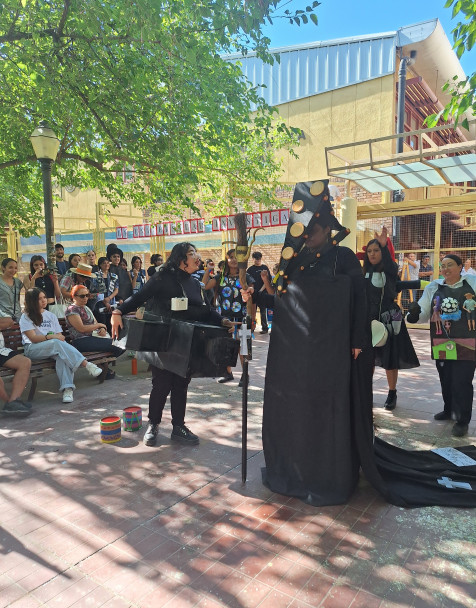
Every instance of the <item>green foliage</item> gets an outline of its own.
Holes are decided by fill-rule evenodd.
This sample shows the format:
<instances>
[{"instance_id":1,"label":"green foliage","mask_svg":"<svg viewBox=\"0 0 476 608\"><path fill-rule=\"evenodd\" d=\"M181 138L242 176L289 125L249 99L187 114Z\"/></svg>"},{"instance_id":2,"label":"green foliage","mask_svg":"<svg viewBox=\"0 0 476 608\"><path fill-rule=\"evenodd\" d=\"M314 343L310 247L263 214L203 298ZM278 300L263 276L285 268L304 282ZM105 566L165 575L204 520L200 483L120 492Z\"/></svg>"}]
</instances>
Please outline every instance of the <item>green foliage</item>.
<instances>
[{"instance_id":1,"label":"green foliage","mask_svg":"<svg viewBox=\"0 0 476 608\"><path fill-rule=\"evenodd\" d=\"M243 79L239 64L224 60L221 54L252 51L269 64L276 60L268 51L269 40L260 31L264 23L280 17L299 25L309 20L316 24L315 3L296 13L279 14L279 0L137 0L133 2L100 2L89 0L2 0L0 15L0 78L2 94L0 98L0 223L9 222L26 234L34 233L40 220L42 195L41 174L28 137L41 119L48 121L62 142L52 171L55 181L84 188L97 188L114 206L123 200L159 211L162 215L175 214L199 201L223 209L237 201L257 200L264 205L276 204L273 195L281 170L276 151L297 146L297 133L278 121L277 113L258 96L256 89ZM136 179L126 184L118 176L125 166L134 168Z\"/></svg>"},{"instance_id":2,"label":"green foliage","mask_svg":"<svg viewBox=\"0 0 476 608\"><path fill-rule=\"evenodd\" d=\"M476 115L476 71L463 80L459 80L456 75L452 81L444 85L443 90L450 92L451 98L444 110L429 117L426 122L430 126L435 126L441 117L446 121L451 115L457 125L460 121L460 117L470 109L472 115ZM464 20L459 22L452 31L454 43L453 47L458 57L462 56L465 51L470 51L476 43L476 2L472 0L447 0L445 8L452 7L452 19L458 16ZM468 119L464 118L460 123L464 128L468 129Z\"/></svg>"}]
</instances>

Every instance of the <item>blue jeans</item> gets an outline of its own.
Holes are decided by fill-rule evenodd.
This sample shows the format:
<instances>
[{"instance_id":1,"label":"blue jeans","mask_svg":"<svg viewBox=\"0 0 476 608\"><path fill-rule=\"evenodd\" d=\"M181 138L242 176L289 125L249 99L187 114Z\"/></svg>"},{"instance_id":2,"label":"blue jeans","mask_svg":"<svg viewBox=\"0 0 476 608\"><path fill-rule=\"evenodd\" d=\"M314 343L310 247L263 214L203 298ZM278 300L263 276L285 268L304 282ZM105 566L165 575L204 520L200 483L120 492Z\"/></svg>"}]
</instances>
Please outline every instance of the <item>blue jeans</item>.
<instances>
[{"instance_id":1,"label":"blue jeans","mask_svg":"<svg viewBox=\"0 0 476 608\"><path fill-rule=\"evenodd\" d=\"M67 388L75 388L74 381L74 373L85 359L85 358L75 347L64 341L56 339L49 340L33 344L26 344L24 347L24 354L33 361L48 358L55 359L55 366L60 385L60 392Z\"/></svg>"},{"instance_id":2,"label":"blue jeans","mask_svg":"<svg viewBox=\"0 0 476 608\"><path fill-rule=\"evenodd\" d=\"M95 351L112 353L116 358L123 354L126 351L116 346L112 345L112 338L103 338L95 336L86 336L81 338L78 338L72 341L72 345L80 352L90 352Z\"/></svg>"}]
</instances>

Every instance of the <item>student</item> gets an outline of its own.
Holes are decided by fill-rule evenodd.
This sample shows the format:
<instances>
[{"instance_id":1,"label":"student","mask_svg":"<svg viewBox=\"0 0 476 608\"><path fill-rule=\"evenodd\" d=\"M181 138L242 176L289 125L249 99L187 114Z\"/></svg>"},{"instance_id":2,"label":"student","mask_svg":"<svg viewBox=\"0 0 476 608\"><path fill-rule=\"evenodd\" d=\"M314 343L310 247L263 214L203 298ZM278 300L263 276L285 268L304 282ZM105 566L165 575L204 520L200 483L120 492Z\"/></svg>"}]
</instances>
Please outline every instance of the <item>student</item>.
<instances>
[{"instance_id":1,"label":"student","mask_svg":"<svg viewBox=\"0 0 476 608\"><path fill-rule=\"evenodd\" d=\"M55 359L56 365L56 371L60 384L60 389L63 393L63 403L71 403L73 399L73 391L75 387L73 380L75 371L80 367L85 367L93 377L97 377L102 373L102 369L91 362L88 362L78 350L66 342L57 317L52 313L46 310L47 300L45 292L35 287L26 291L25 300L25 312L20 319L20 327L25 355L33 361L49 358Z\"/></svg>"}]
</instances>

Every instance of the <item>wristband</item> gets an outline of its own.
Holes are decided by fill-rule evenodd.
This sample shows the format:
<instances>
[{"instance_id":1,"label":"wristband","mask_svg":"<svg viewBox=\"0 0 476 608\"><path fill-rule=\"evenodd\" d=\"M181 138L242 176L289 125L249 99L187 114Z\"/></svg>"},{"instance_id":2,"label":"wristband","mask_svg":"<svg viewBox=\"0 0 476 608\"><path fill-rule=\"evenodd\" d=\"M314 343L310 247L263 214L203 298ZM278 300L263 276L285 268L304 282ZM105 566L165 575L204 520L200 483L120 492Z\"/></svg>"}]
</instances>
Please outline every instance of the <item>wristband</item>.
<instances>
[{"instance_id":1,"label":"wristband","mask_svg":"<svg viewBox=\"0 0 476 608\"><path fill-rule=\"evenodd\" d=\"M114 310L113 310L111 314L114 315L118 315L122 316L122 312L116 309Z\"/></svg>"}]
</instances>

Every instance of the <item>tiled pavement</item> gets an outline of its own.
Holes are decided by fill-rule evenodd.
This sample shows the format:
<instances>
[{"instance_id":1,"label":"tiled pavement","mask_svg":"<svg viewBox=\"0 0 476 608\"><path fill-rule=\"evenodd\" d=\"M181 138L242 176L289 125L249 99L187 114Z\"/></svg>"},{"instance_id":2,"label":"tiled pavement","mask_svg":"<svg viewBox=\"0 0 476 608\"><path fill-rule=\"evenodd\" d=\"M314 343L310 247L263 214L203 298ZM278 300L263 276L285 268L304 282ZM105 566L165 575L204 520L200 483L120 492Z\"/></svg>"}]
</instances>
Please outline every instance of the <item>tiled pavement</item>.
<instances>
[{"instance_id":1,"label":"tiled pavement","mask_svg":"<svg viewBox=\"0 0 476 608\"><path fill-rule=\"evenodd\" d=\"M463 608L475 607L476 519L472 510L433 508L406 510L386 504L363 478L349 505L317 508L272 493L261 485L260 468L263 464L260 429L267 336L258 336L251 368L248 482L241 484L241 394L236 382L220 386L210 379L195 380L191 383L187 422L202 439L199 447L183 447L171 444L168 408L157 448L147 448L141 443L142 433L124 433L121 442L110 446L99 442L99 419L109 413L120 413L127 405L140 404L146 416L150 380L139 364L139 376L131 376L129 359L117 363L118 378L100 386L80 370L74 404L61 404L53 377L40 380L34 414L25 420L0 419L1 484L0 489L0 607L66 607L216 608L221 607L252 608L394 608L398 607ZM398 407L393 413L381 410L387 389L381 369L375 376L375 416L381 437L409 449L459 445L475 441L476 423L470 426L470 439L456 441L450 436L451 423L434 423L433 414L441 409L437 373L427 355L427 332L412 330L423 367L402 373L398 386Z\"/></svg>"}]
</instances>

